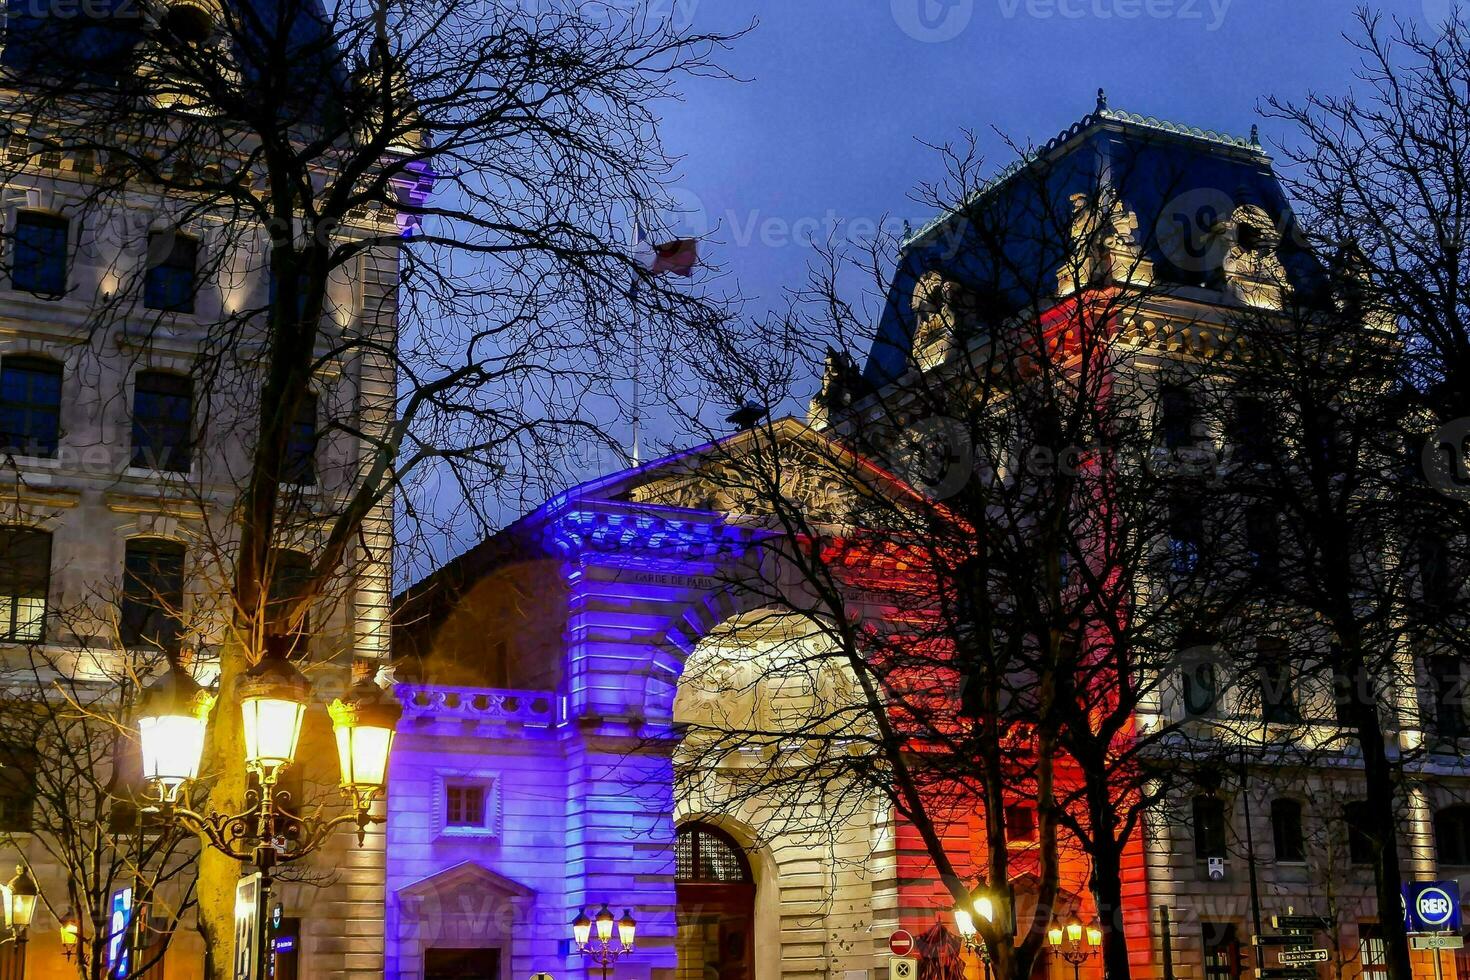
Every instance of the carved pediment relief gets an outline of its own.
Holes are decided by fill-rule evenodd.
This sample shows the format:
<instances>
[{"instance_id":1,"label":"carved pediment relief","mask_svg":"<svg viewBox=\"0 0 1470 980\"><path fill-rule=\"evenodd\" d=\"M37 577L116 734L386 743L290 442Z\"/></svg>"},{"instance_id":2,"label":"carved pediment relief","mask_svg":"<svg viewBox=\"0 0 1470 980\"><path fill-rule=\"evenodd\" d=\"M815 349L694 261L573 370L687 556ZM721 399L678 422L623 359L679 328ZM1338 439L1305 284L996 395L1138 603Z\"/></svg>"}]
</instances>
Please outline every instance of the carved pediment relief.
<instances>
[{"instance_id":1,"label":"carved pediment relief","mask_svg":"<svg viewBox=\"0 0 1470 980\"><path fill-rule=\"evenodd\" d=\"M824 523L842 523L853 513L853 477L838 468L848 464L841 458L818 447L781 439L774 447L768 442L727 458L704 460L697 471L659 479L632 490L632 498L635 502L702 510L744 517L773 517L782 512L799 514L803 520Z\"/></svg>"},{"instance_id":2,"label":"carved pediment relief","mask_svg":"<svg viewBox=\"0 0 1470 980\"><path fill-rule=\"evenodd\" d=\"M973 293L962 284L935 271L923 275L915 287L911 303L915 323L912 350L914 360L922 371L942 363L956 350L962 339L976 324L976 301Z\"/></svg>"},{"instance_id":3,"label":"carved pediment relief","mask_svg":"<svg viewBox=\"0 0 1470 980\"><path fill-rule=\"evenodd\" d=\"M1254 205L1243 205L1236 208L1229 217L1216 226L1216 233L1221 236L1224 247L1223 271L1227 290L1243 304L1269 309L1281 309L1283 300L1283 290L1287 283L1286 272L1278 256L1281 239L1281 233L1264 209Z\"/></svg>"}]
</instances>

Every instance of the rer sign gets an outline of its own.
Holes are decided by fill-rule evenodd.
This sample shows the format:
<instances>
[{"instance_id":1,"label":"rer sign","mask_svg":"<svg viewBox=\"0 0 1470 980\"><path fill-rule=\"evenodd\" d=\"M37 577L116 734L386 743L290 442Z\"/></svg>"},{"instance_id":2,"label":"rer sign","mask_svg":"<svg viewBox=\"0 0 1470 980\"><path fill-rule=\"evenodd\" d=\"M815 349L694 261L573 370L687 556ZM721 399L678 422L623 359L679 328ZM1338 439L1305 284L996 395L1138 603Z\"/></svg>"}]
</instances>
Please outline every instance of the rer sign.
<instances>
[{"instance_id":1,"label":"rer sign","mask_svg":"<svg viewBox=\"0 0 1470 980\"><path fill-rule=\"evenodd\" d=\"M1414 933L1460 932L1462 921L1460 903L1459 883L1454 880L1409 883L1404 886L1404 898L1407 932Z\"/></svg>"}]
</instances>

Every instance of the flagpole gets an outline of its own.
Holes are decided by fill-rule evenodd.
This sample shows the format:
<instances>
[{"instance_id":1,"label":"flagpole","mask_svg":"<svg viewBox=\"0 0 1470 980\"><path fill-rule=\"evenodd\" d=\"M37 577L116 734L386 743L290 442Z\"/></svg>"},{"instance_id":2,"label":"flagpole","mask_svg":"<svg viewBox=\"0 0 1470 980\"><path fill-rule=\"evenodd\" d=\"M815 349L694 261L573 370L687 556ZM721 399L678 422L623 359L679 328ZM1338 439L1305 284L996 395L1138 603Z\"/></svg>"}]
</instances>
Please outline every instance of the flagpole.
<instances>
[{"instance_id":1,"label":"flagpole","mask_svg":"<svg viewBox=\"0 0 1470 980\"><path fill-rule=\"evenodd\" d=\"M635 467L640 464L640 395L641 389L640 380L641 356L641 320L639 310L639 280L635 280L632 307L634 353L632 379L632 404L631 408L632 422L632 462Z\"/></svg>"}]
</instances>

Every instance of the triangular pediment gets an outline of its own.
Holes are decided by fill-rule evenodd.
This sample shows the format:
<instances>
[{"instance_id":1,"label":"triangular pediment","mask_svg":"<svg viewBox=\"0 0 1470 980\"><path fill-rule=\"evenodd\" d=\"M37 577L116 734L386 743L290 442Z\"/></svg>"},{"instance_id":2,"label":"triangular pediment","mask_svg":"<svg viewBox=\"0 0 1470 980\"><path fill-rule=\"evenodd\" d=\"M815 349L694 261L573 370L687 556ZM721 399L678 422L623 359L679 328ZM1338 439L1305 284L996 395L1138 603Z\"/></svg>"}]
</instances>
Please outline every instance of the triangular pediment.
<instances>
[{"instance_id":1,"label":"triangular pediment","mask_svg":"<svg viewBox=\"0 0 1470 980\"><path fill-rule=\"evenodd\" d=\"M843 523L857 510L855 496L880 495L907 506L933 507L933 502L897 476L794 417L787 417L584 484L567 494L567 499L612 501L756 517L769 515L769 502L775 492L798 502L809 519Z\"/></svg>"},{"instance_id":2,"label":"triangular pediment","mask_svg":"<svg viewBox=\"0 0 1470 980\"><path fill-rule=\"evenodd\" d=\"M399 895L409 897L435 896L467 888L500 894L509 897L527 897L534 894L534 890L514 880L504 876L473 861L466 861L400 888Z\"/></svg>"}]
</instances>

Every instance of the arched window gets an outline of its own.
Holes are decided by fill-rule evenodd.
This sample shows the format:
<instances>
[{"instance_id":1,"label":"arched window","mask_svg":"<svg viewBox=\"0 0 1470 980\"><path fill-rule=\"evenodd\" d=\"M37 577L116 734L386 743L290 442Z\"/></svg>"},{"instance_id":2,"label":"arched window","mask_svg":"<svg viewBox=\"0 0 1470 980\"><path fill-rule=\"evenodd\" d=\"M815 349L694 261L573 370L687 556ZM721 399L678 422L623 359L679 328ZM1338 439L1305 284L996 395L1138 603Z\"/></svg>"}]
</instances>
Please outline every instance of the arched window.
<instances>
[{"instance_id":1,"label":"arched window","mask_svg":"<svg viewBox=\"0 0 1470 980\"><path fill-rule=\"evenodd\" d=\"M1438 860L1441 865L1470 866L1470 805L1454 805L1438 811L1434 819L1434 826Z\"/></svg>"},{"instance_id":2,"label":"arched window","mask_svg":"<svg viewBox=\"0 0 1470 980\"><path fill-rule=\"evenodd\" d=\"M753 881L749 864L741 848L724 832L705 824L691 824L679 829L676 840L676 881L686 883L702 882L711 883L748 883Z\"/></svg>"}]
</instances>

